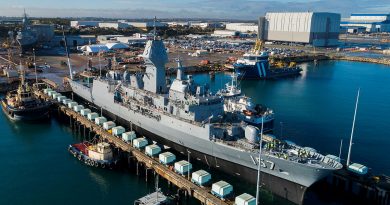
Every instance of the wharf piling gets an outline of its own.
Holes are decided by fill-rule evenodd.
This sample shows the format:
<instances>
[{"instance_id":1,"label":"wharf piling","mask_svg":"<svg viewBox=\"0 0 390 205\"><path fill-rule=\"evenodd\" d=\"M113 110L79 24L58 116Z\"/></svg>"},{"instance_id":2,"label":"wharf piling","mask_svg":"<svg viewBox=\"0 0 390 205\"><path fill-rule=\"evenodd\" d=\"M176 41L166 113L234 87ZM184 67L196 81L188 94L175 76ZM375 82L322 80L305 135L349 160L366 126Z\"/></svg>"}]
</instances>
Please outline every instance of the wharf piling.
<instances>
[{"instance_id":1,"label":"wharf piling","mask_svg":"<svg viewBox=\"0 0 390 205\"><path fill-rule=\"evenodd\" d=\"M328 178L328 183L334 188L342 193L345 193L360 201L365 201L373 205L390 205L390 177L382 175L383 176L373 176L369 175L365 176L360 176L356 174L352 173L345 169L344 169L334 172L332 176Z\"/></svg>"},{"instance_id":2,"label":"wharf piling","mask_svg":"<svg viewBox=\"0 0 390 205\"><path fill-rule=\"evenodd\" d=\"M60 103L53 101L53 105L58 106L58 108L61 112L70 118L70 123L72 126L72 120L75 124L75 122L94 133L124 152L129 153L132 157L136 159L137 163L137 175L139 174L139 170L138 170L140 163L143 165L147 172L149 170L153 170L157 174L164 178L172 184L176 185L178 189L183 191L185 195L193 197L197 199L204 205L228 205L234 203L230 201L223 201L210 193L208 189L197 186L190 181L186 178L176 173L168 167L160 163L155 159L148 156L139 150L134 148L129 144L123 141L119 138L114 136L105 130L101 127L90 121L85 117L69 108L60 104ZM40 98L47 100L51 100L48 96L39 91L36 91L35 94ZM78 130L80 134L79 126L73 124L73 129Z\"/></svg>"}]
</instances>

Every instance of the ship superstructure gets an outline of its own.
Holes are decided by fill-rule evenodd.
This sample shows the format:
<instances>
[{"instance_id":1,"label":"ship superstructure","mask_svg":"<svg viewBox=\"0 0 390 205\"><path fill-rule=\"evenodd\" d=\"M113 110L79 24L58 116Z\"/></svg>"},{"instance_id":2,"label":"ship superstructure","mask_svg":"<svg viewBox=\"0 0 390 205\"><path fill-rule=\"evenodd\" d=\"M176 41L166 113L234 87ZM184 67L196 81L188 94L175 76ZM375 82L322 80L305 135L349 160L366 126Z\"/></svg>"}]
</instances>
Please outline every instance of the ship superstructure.
<instances>
[{"instance_id":1,"label":"ship superstructure","mask_svg":"<svg viewBox=\"0 0 390 205\"><path fill-rule=\"evenodd\" d=\"M273 130L274 115L273 110L261 105L254 103L250 97L243 95L240 88L238 84L238 77L236 73L232 73L231 78L232 78L231 83L227 83L225 89L221 89L217 94L224 96L224 111L230 113L237 116L241 120L247 123L255 126L259 128L263 127L263 132L269 132Z\"/></svg>"},{"instance_id":2,"label":"ship superstructure","mask_svg":"<svg viewBox=\"0 0 390 205\"><path fill-rule=\"evenodd\" d=\"M314 151L307 151L301 147L287 143L268 136L269 141L264 141L261 160L259 160L259 128L251 125L240 119L238 115L232 115L224 110L224 96L210 93L208 86L196 84L191 76L184 76L180 62L178 62L178 73L171 85L167 85L165 74L165 64L167 60L167 54L163 41L156 38L147 42L146 47L142 56L145 60L146 70L144 74L134 74L110 72L104 77L95 77L89 76L85 79L70 79L69 83L75 93L87 101L103 109L105 114L125 124L131 123L134 130L141 134L184 153L191 153L191 157L203 162L207 165L239 176L251 182L256 182L258 164L261 164L264 184L273 192L297 203L301 203L305 189L334 171L341 168L341 164ZM294 193L287 196L285 192Z\"/></svg>"}]
</instances>

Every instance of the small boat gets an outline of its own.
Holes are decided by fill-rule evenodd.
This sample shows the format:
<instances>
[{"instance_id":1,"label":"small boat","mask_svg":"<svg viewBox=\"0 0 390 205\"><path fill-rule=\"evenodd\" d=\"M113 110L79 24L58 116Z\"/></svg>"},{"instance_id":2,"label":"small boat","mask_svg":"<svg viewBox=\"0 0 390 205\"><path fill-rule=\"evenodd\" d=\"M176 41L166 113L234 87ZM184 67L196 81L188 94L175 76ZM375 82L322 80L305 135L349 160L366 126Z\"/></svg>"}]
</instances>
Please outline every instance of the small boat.
<instances>
[{"instance_id":1,"label":"small boat","mask_svg":"<svg viewBox=\"0 0 390 205\"><path fill-rule=\"evenodd\" d=\"M169 198L162 193L161 191L156 191L141 198L135 201L134 200L134 205L164 205L169 204Z\"/></svg>"},{"instance_id":2,"label":"small boat","mask_svg":"<svg viewBox=\"0 0 390 205\"><path fill-rule=\"evenodd\" d=\"M20 83L17 90L14 90L7 93L5 97L1 99L1 105L2 109L7 116L12 120L19 121L34 121L43 119L47 119L49 116L49 110L51 103L40 99L36 98L33 92L33 88L25 82L24 73L24 68L21 66L20 73L21 71L20 78L21 76Z\"/></svg>"},{"instance_id":3,"label":"small boat","mask_svg":"<svg viewBox=\"0 0 390 205\"><path fill-rule=\"evenodd\" d=\"M158 174L156 177L155 185L155 189L156 191L145 196L134 201L134 205L166 205L171 204L172 200L171 202L170 198L163 194L159 188L158 187Z\"/></svg>"},{"instance_id":4,"label":"small boat","mask_svg":"<svg viewBox=\"0 0 390 205\"><path fill-rule=\"evenodd\" d=\"M113 168L118 165L119 160L118 159L114 157L114 154L110 144L109 144L105 142L100 142L96 144L90 143L92 142L85 141L85 142L69 145L68 151L75 157L79 160L90 166L96 167L107 168Z\"/></svg>"}]
</instances>

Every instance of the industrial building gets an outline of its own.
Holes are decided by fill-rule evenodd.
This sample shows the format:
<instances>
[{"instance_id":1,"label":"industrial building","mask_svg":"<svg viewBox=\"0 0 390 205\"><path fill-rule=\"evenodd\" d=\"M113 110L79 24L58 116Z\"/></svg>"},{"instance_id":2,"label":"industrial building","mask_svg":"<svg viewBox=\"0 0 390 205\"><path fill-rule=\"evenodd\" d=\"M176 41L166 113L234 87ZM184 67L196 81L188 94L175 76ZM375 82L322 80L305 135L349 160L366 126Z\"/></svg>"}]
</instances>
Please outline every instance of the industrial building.
<instances>
[{"instance_id":1,"label":"industrial building","mask_svg":"<svg viewBox=\"0 0 390 205\"><path fill-rule=\"evenodd\" d=\"M92 27L98 27L100 22L98 21L72 21L71 20L70 25L72 28L76 28L79 29L77 28Z\"/></svg>"},{"instance_id":2,"label":"industrial building","mask_svg":"<svg viewBox=\"0 0 390 205\"><path fill-rule=\"evenodd\" d=\"M146 30L151 29L155 26L157 28L163 28L168 27L168 24L160 22L148 21L150 22L128 22L126 23L134 27L139 28L143 30Z\"/></svg>"},{"instance_id":3,"label":"industrial building","mask_svg":"<svg viewBox=\"0 0 390 205\"><path fill-rule=\"evenodd\" d=\"M66 36L67 44L67 45L71 47L75 47L84 45L89 44L95 44L96 42L96 37L93 35L77 35L73 36ZM51 46L56 47L63 46L65 45L64 42L63 36L55 36L50 43L51 43Z\"/></svg>"},{"instance_id":4,"label":"industrial building","mask_svg":"<svg viewBox=\"0 0 390 205\"><path fill-rule=\"evenodd\" d=\"M126 23L118 22L101 22L98 24L99 28L109 28L118 29L116 30L121 29L125 29L130 27L130 25Z\"/></svg>"},{"instance_id":5,"label":"industrial building","mask_svg":"<svg viewBox=\"0 0 390 205\"><path fill-rule=\"evenodd\" d=\"M239 32L248 33L257 33L258 31L258 25L257 25L254 23L227 23L226 26L226 30L239 31Z\"/></svg>"},{"instance_id":6,"label":"industrial building","mask_svg":"<svg viewBox=\"0 0 390 205\"><path fill-rule=\"evenodd\" d=\"M390 14L351 14L350 18L343 18L341 22L341 27L345 30L350 33L371 32L390 32ZM362 28L366 28L364 30L360 29Z\"/></svg>"},{"instance_id":7,"label":"industrial building","mask_svg":"<svg viewBox=\"0 0 390 205\"><path fill-rule=\"evenodd\" d=\"M240 34L241 33L237 31L225 30L215 30L213 34L211 34L211 36L216 37L226 38L227 37L238 37Z\"/></svg>"},{"instance_id":8,"label":"industrial building","mask_svg":"<svg viewBox=\"0 0 390 205\"><path fill-rule=\"evenodd\" d=\"M283 12L277 13L271 12L273 13L266 13L265 18L260 18L259 23L259 38L270 41L287 42L292 42L306 44L310 44L314 46L334 46L338 45L338 38L340 30L340 14L323 12Z\"/></svg>"}]
</instances>

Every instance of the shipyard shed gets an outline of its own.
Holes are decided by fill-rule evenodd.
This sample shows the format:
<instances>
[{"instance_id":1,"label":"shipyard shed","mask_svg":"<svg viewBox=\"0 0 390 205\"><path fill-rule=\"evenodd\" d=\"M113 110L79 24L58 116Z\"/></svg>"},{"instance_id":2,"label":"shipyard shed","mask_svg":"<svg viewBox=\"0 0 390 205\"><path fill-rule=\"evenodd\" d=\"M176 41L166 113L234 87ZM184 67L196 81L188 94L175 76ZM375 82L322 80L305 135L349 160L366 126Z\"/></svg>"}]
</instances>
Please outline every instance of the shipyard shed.
<instances>
[{"instance_id":1,"label":"shipyard shed","mask_svg":"<svg viewBox=\"0 0 390 205\"><path fill-rule=\"evenodd\" d=\"M203 186L211 182L211 174L203 170L199 170L197 171L192 173L191 181L196 184L200 186Z\"/></svg>"},{"instance_id":2,"label":"shipyard shed","mask_svg":"<svg viewBox=\"0 0 390 205\"><path fill-rule=\"evenodd\" d=\"M153 145L149 145L145 147L145 154L149 156L153 156L152 157L157 155L161 152L161 148L158 145L154 144Z\"/></svg>"},{"instance_id":3,"label":"shipyard shed","mask_svg":"<svg viewBox=\"0 0 390 205\"><path fill-rule=\"evenodd\" d=\"M128 49L129 47L129 46L123 43L107 43L106 45L109 50L115 50Z\"/></svg>"},{"instance_id":4,"label":"shipyard shed","mask_svg":"<svg viewBox=\"0 0 390 205\"><path fill-rule=\"evenodd\" d=\"M233 193L233 186L228 183L224 181L219 181L219 182L212 184L212 191L211 189L212 194L222 199L225 199L230 197Z\"/></svg>"},{"instance_id":5,"label":"shipyard shed","mask_svg":"<svg viewBox=\"0 0 390 205\"><path fill-rule=\"evenodd\" d=\"M176 156L173 153L169 152L165 152L161 154L159 154L159 160L162 164L167 165L171 164L176 160Z\"/></svg>"},{"instance_id":6,"label":"shipyard shed","mask_svg":"<svg viewBox=\"0 0 390 205\"><path fill-rule=\"evenodd\" d=\"M82 46L80 49L84 54L89 55L95 55L99 53L99 52L101 53L108 52L109 50L109 48L105 45L99 44L95 44L97 45L90 45Z\"/></svg>"},{"instance_id":7,"label":"shipyard shed","mask_svg":"<svg viewBox=\"0 0 390 205\"><path fill-rule=\"evenodd\" d=\"M137 148L138 149L142 149L146 146L148 145L148 141L144 138L136 138L138 139L134 139L133 142L133 147Z\"/></svg>"},{"instance_id":8,"label":"shipyard shed","mask_svg":"<svg viewBox=\"0 0 390 205\"><path fill-rule=\"evenodd\" d=\"M324 12L267 12L265 18L259 18L259 36L269 41L290 42L306 44L310 44L314 46L337 46L340 29L340 21L341 17L340 14Z\"/></svg>"},{"instance_id":9,"label":"shipyard shed","mask_svg":"<svg viewBox=\"0 0 390 205\"><path fill-rule=\"evenodd\" d=\"M246 193L240 195L235 198L235 205L256 205L256 198L253 197L253 196Z\"/></svg>"},{"instance_id":10,"label":"shipyard shed","mask_svg":"<svg viewBox=\"0 0 390 205\"><path fill-rule=\"evenodd\" d=\"M136 137L136 135L134 131L132 131L128 132L122 133L122 140L124 140L126 142L132 142L132 139L133 141Z\"/></svg>"}]
</instances>

